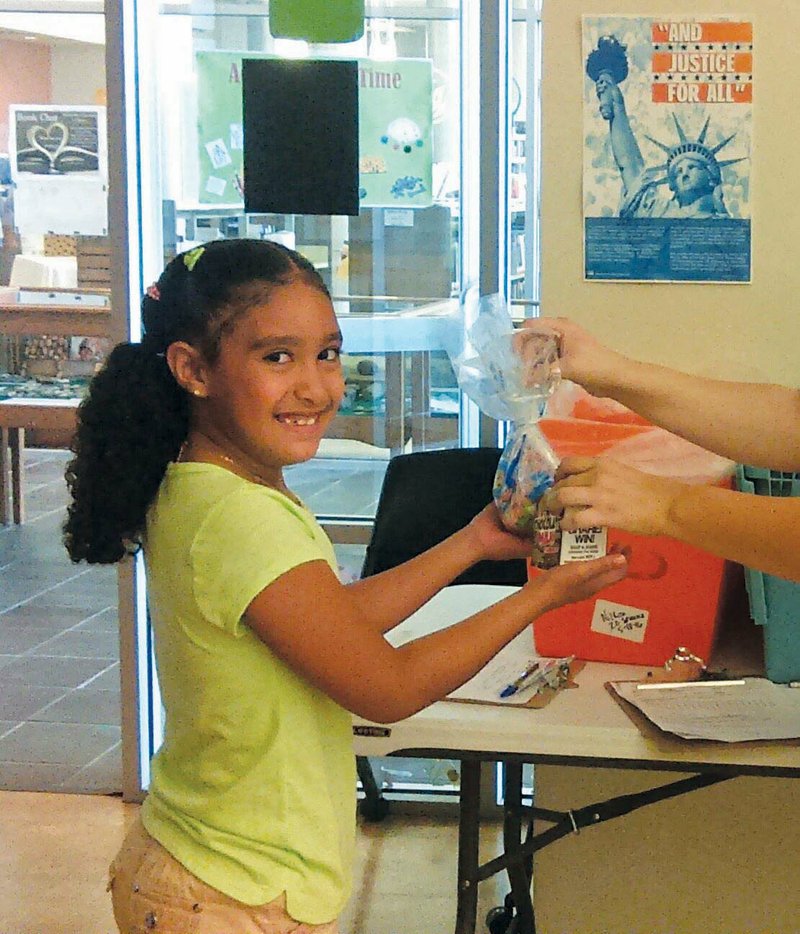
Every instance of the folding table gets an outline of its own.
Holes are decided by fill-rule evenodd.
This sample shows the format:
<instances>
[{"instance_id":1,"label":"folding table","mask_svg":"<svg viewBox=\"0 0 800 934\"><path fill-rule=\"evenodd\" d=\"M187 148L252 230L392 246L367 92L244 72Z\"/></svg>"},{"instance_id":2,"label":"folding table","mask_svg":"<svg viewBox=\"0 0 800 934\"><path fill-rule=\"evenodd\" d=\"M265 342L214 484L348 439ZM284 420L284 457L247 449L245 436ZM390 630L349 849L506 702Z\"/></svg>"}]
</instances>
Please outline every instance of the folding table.
<instances>
[{"instance_id":1,"label":"folding table","mask_svg":"<svg viewBox=\"0 0 800 934\"><path fill-rule=\"evenodd\" d=\"M556 839L659 800L742 775L800 778L800 740L736 743L685 740L663 732L638 715L634 718L607 692L607 681L643 679L648 668L589 661L577 677L578 689L561 691L544 709L532 709L442 701L397 724L383 725L354 718L355 747L357 755L458 759L461 763L457 896L455 934L473 934L476 930L477 884L497 872L507 870L516 914L507 929L510 934L535 934L531 886L532 853ZM521 833L532 812L522 804L522 768L525 763L570 766L589 766L687 773L691 776L647 791L558 813L536 808L536 816L552 824L548 829L521 842ZM464 618L515 590L509 587L466 585L446 588L392 633L391 641L396 644ZM478 859L480 770L482 762L502 762L505 768L504 854L481 866ZM529 630L517 638L532 638Z\"/></svg>"}]
</instances>

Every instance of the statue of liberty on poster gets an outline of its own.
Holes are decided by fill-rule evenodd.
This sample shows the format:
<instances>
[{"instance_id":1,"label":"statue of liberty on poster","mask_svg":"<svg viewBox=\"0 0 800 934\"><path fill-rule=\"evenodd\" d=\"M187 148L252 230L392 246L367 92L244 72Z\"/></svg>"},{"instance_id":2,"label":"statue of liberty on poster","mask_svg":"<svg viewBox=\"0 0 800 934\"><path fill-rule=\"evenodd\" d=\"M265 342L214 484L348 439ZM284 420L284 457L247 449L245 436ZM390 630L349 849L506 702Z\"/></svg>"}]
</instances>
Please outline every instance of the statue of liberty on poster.
<instances>
[{"instance_id":1,"label":"statue of liberty on poster","mask_svg":"<svg viewBox=\"0 0 800 934\"><path fill-rule=\"evenodd\" d=\"M583 23L585 78L584 115L584 244L586 279L597 280L745 282L750 280L750 237L749 184L752 110L752 24L736 21L666 21L635 17L585 17Z\"/></svg>"}]
</instances>

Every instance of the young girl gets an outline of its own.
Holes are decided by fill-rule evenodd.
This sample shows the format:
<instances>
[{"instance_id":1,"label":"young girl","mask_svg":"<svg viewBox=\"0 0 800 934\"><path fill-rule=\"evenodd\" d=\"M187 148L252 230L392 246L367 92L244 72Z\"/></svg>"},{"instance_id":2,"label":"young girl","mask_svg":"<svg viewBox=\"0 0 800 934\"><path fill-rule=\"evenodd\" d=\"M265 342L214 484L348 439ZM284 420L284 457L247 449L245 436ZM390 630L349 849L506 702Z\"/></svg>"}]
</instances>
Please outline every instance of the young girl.
<instances>
[{"instance_id":1,"label":"young girl","mask_svg":"<svg viewBox=\"0 0 800 934\"><path fill-rule=\"evenodd\" d=\"M350 712L383 723L405 718L462 685L538 614L569 601L581 599L625 575L624 559L617 556L557 569L466 621L396 649L382 637L477 560L523 557L530 545L503 530L493 504L448 540L402 566L344 587L337 578L333 548L314 518L284 483L283 468L313 458L343 395L340 333L327 290L311 264L291 250L265 240L215 241L174 258L143 299L144 339L115 347L80 410L75 455L66 472L72 498L64 531L72 560L112 563L143 546L159 679L166 715L164 743L154 757L148 799L112 867L112 898L119 931L181 933L336 932L336 919L349 897L355 823L355 775Z\"/></svg>"}]
</instances>

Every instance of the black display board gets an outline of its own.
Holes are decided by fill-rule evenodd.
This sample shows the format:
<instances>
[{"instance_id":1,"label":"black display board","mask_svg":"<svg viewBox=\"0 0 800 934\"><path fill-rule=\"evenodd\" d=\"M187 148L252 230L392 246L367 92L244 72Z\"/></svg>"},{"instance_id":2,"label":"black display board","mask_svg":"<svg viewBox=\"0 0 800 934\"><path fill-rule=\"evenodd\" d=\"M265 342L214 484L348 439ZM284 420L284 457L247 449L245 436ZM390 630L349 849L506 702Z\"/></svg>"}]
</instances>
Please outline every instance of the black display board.
<instances>
[{"instance_id":1,"label":"black display board","mask_svg":"<svg viewBox=\"0 0 800 934\"><path fill-rule=\"evenodd\" d=\"M268 213L334 215L357 215L359 210L358 137L358 74L356 61L322 61L271 59L244 59L242 69L244 145L244 205L247 213Z\"/></svg>"}]
</instances>

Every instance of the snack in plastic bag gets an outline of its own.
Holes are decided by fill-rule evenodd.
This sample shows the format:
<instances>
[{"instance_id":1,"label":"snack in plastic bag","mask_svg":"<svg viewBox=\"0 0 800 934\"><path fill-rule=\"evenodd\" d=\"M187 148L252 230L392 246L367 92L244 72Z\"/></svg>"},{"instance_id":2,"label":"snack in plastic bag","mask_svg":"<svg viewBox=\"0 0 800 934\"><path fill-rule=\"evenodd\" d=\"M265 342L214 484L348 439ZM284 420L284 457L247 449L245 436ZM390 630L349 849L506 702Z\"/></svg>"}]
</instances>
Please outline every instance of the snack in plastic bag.
<instances>
[{"instance_id":1,"label":"snack in plastic bag","mask_svg":"<svg viewBox=\"0 0 800 934\"><path fill-rule=\"evenodd\" d=\"M560 515L549 511L546 506L546 494L552 486L559 459L534 422L517 426L501 455L494 481L493 496L505 526L516 533L532 538L534 545L532 560L537 567L548 568L559 564L561 536Z\"/></svg>"},{"instance_id":2,"label":"snack in plastic bag","mask_svg":"<svg viewBox=\"0 0 800 934\"><path fill-rule=\"evenodd\" d=\"M536 504L553 485L555 472L559 462L550 445L541 433L534 422L516 427L501 455L495 477L493 491L494 499L506 526L521 534L532 534L536 515Z\"/></svg>"},{"instance_id":3,"label":"snack in plastic bag","mask_svg":"<svg viewBox=\"0 0 800 934\"><path fill-rule=\"evenodd\" d=\"M560 381L558 340L555 335L527 329L515 330L506 305L498 294L477 299L475 294L468 294L465 303L468 320L471 313L473 324L467 331L467 347L455 363L460 387L487 414L496 419L514 421L514 428L500 459L494 483L493 494L504 525L515 533L528 536L534 541L534 560L538 566L550 567L559 563L560 541L560 516L548 512L541 499L552 485L559 459L536 424L544 411L545 403Z\"/></svg>"}]
</instances>

